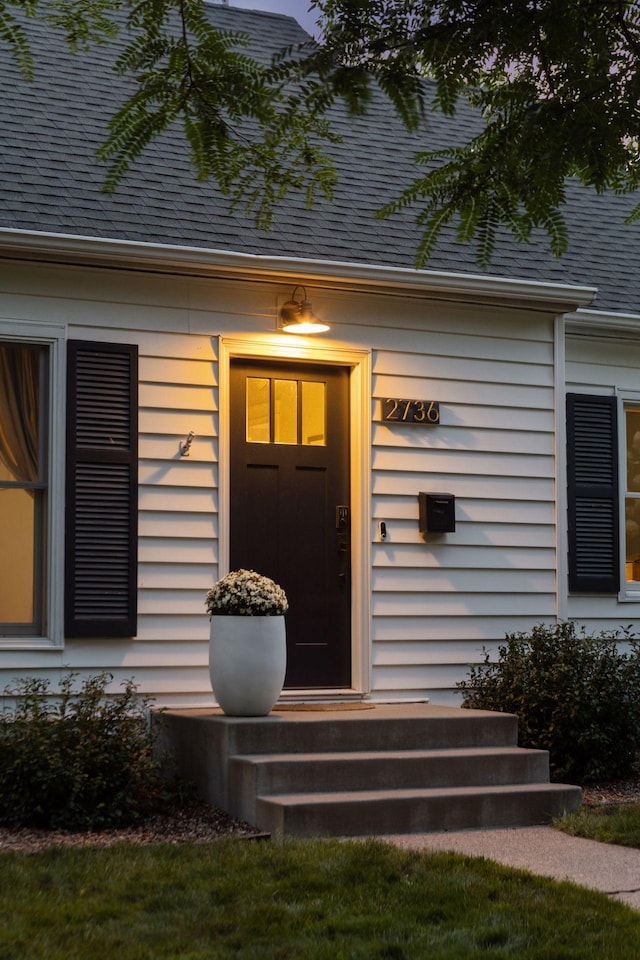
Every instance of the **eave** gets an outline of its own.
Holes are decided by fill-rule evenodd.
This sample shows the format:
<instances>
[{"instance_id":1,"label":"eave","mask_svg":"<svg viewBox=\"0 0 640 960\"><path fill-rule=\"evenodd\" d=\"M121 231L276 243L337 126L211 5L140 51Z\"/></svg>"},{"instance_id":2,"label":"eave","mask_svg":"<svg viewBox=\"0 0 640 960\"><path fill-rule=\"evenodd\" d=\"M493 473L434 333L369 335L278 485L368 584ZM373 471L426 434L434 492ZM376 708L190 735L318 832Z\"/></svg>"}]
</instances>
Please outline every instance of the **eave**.
<instances>
[{"instance_id":1,"label":"eave","mask_svg":"<svg viewBox=\"0 0 640 960\"><path fill-rule=\"evenodd\" d=\"M389 293L478 302L512 302L558 313L572 312L591 303L597 292L595 287L507 278L489 275L413 269L354 262L344 262L273 256L265 256L199 247L172 245L2 228L0 232L0 256L5 258L199 276L280 282L287 281L308 282L363 291L383 288Z\"/></svg>"},{"instance_id":2,"label":"eave","mask_svg":"<svg viewBox=\"0 0 640 960\"><path fill-rule=\"evenodd\" d=\"M628 339L637 340L640 335L640 314L592 310L580 309L566 320L566 329L568 333L584 336L591 336L599 338Z\"/></svg>"}]
</instances>

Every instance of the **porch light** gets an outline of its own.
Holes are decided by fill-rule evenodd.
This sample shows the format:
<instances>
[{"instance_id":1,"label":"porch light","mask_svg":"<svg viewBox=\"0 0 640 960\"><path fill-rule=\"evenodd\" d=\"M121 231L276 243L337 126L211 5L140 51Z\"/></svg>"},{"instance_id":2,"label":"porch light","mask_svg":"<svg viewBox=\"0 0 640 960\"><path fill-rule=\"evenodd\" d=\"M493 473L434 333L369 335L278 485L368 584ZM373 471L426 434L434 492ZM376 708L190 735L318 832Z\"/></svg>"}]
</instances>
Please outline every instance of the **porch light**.
<instances>
[{"instance_id":1,"label":"porch light","mask_svg":"<svg viewBox=\"0 0 640 960\"><path fill-rule=\"evenodd\" d=\"M329 325L322 322L318 317L313 314L311 302L307 298L305 286L297 285L293 291L291 299L284 303L279 312L280 326L283 332L295 334L314 334L330 330ZM302 299L296 299L296 294L299 289L303 294Z\"/></svg>"}]
</instances>

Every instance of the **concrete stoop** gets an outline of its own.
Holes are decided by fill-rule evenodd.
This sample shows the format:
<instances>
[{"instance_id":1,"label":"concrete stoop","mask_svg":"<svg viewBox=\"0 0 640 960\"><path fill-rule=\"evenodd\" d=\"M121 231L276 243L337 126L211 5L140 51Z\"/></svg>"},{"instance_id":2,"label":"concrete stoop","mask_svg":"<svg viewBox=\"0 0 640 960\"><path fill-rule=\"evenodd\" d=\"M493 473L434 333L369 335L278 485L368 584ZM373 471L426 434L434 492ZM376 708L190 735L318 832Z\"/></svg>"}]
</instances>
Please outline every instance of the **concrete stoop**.
<instances>
[{"instance_id":1,"label":"concrete stoop","mask_svg":"<svg viewBox=\"0 0 640 960\"><path fill-rule=\"evenodd\" d=\"M511 715L419 704L373 706L359 710L275 710L266 718L237 718L224 716L220 711L169 710L155 716L161 731L161 746L170 748L180 775L194 784L202 797L263 831L301 836L352 836L413 833L540 824L581 806L581 790L575 786L549 783L549 761L547 752L517 748L517 718Z\"/></svg>"}]
</instances>

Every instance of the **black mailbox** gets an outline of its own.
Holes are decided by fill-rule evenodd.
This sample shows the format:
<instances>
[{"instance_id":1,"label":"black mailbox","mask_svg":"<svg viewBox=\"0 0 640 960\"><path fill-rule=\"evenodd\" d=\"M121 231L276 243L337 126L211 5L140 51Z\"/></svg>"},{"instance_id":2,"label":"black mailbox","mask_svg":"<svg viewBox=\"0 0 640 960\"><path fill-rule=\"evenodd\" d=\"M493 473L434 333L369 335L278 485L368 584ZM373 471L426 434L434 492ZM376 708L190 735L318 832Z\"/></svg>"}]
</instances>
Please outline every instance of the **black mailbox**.
<instances>
[{"instance_id":1,"label":"black mailbox","mask_svg":"<svg viewBox=\"0 0 640 960\"><path fill-rule=\"evenodd\" d=\"M449 493L422 492L418 493L419 506L419 527L421 533L446 533L455 531L455 496Z\"/></svg>"}]
</instances>

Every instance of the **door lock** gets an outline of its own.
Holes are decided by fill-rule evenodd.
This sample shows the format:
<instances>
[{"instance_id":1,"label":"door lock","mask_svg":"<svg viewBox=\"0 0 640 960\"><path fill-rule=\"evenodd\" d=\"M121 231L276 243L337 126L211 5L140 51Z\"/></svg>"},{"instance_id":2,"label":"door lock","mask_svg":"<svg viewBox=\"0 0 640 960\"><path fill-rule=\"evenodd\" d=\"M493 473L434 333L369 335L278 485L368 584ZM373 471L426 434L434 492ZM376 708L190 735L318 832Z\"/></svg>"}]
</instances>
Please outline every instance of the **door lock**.
<instances>
[{"instance_id":1,"label":"door lock","mask_svg":"<svg viewBox=\"0 0 640 960\"><path fill-rule=\"evenodd\" d=\"M350 561L350 509L348 505L336 505L336 550L339 558L338 562L339 566L338 581L344 586L347 582L347 577L346 570L348 569Z\"/></svg>"},{"instance_id":2,"label":"door lock","mask_svg":"<svg viewBox=\"0 0 640 960\"><path fill-rule=\"evenodd\" d=\"M350 510L349 506L339 505L336 508L336 531L339 533L343 533L349 531L350 521Z\"/></svg>"}]
</instances>

